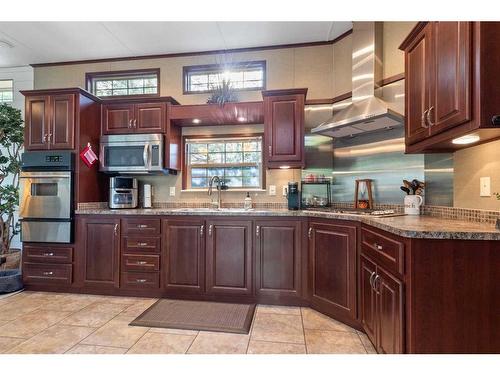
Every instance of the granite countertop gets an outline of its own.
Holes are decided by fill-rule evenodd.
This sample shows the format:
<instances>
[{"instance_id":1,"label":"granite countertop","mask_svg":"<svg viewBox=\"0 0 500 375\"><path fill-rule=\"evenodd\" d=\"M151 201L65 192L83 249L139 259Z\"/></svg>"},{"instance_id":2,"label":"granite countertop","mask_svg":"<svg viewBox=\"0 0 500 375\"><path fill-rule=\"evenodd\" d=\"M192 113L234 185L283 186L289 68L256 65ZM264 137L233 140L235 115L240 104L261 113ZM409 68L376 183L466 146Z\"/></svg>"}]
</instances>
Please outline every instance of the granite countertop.
<instances>
[{"instance_id":1,"label":"granite countertop","mask_svg":"<svg viewBox=\"0 0 500 375\"><path fill-rule=\"evenodd\" d=\"M410 238L441 239L482 240L500 240L500 230L497 230L493 224L482 223L454 220L428 216L411 216L407 215L387 217L372 217L347 213L307 210L292 211L281 209L255 209L246 211L242 209L223 209L219 211L214 209L170 208L154 208L150 209L84 209L75 211L77 215L151 215L180 216L184 215L197 216L258 216L291 217L311 217L358 221L400 236Z\"/></svg>"}]
</instances>

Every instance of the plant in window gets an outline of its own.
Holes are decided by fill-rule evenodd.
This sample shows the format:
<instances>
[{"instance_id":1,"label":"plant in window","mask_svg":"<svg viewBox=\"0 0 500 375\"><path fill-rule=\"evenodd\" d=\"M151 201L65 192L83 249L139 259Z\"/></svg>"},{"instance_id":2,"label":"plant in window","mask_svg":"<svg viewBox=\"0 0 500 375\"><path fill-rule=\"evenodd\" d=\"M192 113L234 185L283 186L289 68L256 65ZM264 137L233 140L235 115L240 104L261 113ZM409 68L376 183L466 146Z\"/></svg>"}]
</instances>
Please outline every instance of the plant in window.
<instances>
[{"instance_id":1,"label":"plant in window","mask_svg":"<svg viewBox=\"0 0 500 375\"><path fill-rule=\"evenodd\" d=\"M217 104L222 106L226 103L231 102L237 102L238 98L230 80L223 79L214 89L212 95L208 98L207 103L210 104Z\"/></svg>"}]
</instances>

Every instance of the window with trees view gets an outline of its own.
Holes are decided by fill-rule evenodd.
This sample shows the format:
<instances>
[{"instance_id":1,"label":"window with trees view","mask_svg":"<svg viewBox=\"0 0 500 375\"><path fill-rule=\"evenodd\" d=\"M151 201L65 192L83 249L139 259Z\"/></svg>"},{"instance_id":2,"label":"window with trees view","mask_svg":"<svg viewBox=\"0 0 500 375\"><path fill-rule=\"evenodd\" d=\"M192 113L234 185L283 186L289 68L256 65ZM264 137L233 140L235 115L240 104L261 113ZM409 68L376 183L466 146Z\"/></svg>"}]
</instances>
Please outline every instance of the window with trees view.
<instances>
[{"instance_id":1,"label":"window with trees view","mask_svg":"<svg viewBox=\"0 0 500 375\"><path fill-rule=\"evenodd\" d=\"M201 93L207 93L211 92L224 81L229 81L235 90L258 90L265 89L266 65L266 61L253 61L249 62L242 62L230 64L221 64L193 66L186 66L183 68L184 82L184 93L190 94Z\"/></svg>"},{"instance_id":2,"label":"window with trees view","mask_svg":"<svg viewBox=\"0 0 500 375\"><path fill-rule=\"evenodd\" d=\"M87 86L87 90L99 97L143 96L159 96L159 69L150 69L152 70L130 71L104 72L86 73Z\"/></svg>"},{"instance_id":3,"label":"window with trees view","mask_svg":"<svg viewBox=\"0 0 500 375\"><path fill-rule=\"evenodd\" d=\"M9 103L13 102L13 80L11 79L7 79L5 80L0 80L0 103Z\"/></svg>"},{"instance_id":4,"label":"window with trees view","mask_svg":"<svg viewBox=\"0 0 500 375\"><path fill-rule=\"evenodd\" d=\"M185 159L186 161L186 189L206 189L211 178L216 175L222 178L230 188L240 188L263 189L262 162L262 136L252 136L254 137L220 138L186 139Z\"/></svg>"}]
</instances>

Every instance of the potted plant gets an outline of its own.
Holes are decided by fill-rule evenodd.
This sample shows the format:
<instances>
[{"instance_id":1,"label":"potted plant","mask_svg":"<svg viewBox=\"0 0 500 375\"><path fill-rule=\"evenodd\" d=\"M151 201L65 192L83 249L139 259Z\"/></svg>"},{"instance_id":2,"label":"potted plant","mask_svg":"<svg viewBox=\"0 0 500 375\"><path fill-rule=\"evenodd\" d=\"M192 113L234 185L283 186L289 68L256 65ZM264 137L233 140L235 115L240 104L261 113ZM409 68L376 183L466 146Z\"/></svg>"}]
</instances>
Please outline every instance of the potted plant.
<instances>
[{"instance_id":1,"label":"potted plant","mask_svg":"<svg viewBox=\"0 0 500 375\"><path fill-rule=\"evenodd\" d=\"M4 264L0 266L0 293L11 292L22 288L22 280L20 267L21 259L21 249L11 249L11 244L14 236L18 234L20 229L19 223L16 219L15 215L19 202L19 183L21 158L21 150L23 146L24 136L23 122L21 114L21 111L2 102L0 105L0 257L3 258Z\"/></svg>"},{"instance_id":2,"label":"potted plant","mask_svg":"<svg viewBox=\"0 0 500 375\"><path fill-rule=\"evenodd\" d=\"M233 102L237 102L238 98L234 89L231 84L230 80L224 79L215 87L213 92L211 96L207 99L207 104L217 104L222 106L226 103Z\"/></svg>"}]
</instances>

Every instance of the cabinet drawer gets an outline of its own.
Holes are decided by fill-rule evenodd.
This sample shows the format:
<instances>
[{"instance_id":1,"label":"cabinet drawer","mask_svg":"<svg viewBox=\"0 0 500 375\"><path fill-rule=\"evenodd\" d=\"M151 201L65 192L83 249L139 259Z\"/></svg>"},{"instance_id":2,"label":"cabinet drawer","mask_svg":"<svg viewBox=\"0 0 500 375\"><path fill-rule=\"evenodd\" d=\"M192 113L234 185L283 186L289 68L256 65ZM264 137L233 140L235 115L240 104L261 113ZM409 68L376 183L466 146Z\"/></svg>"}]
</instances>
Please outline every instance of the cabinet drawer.
<instances>
[{"instance_id":1,"label":"cabinet drawer","mask_svg":"<svg viewBox=\"0 0 500 375\"><path fill-rule=\"evenodd\" d=\"M72 264L43 264L27 262L23 264L23 279L25 283L55 284L72 284Z\"/></svg>"},{"instance_id":2,"label":"cabinet drawer","mask_svg":"<svg viewBox=\"0 0 500 375\"><path fill-rule=\"evenodd\" d=\"M123 239L122 248L124 253L133 252L138 252L142 253L145 252L149 252L160 253L160 237L124 237Z\"/></svg>"},{"instance_id":3,"label":"cabinet drawer","mask_svg":"<svg viewBox=\"0 0 500 375\"><path fill-rule=\"evenodd\" d=\"M362 228L361 237L361 251L391 271L403 274L404 270L404 243L386 235L367 228Z\"/></svg>"},{"instance_id":4,"label":"cabinet drawer","mask_svg":"<svg viewBox=\"0 0 500 375\"><path fill-rule=\"evenodd\" d=\"M72 263L73 257L73 247L58 247L42 246L24 245L23 250L24 262L53 263Z\"/></svg>"},{"instance_id":5,"label":"cabinet drawer","mask_svg":"<svg viewBox=\"0 0 500 375\"><path fill-rule=\"evenodd\" d=\"M146 235L159 235L161 232L161 226L160 219L131 218L122 219L122 235L131 235L135 234Z\"/></svg>"},{"instance_id":6,"label":"cabinet drawer","mask_svg":"<svg viewBox=\"0 0 500 375\"><path fill-rule=\"evenodd\" d=\"M150 273L144 272L123 272L121 275L121 288L128 289L159 288L160 284L159 272Z\"/></svg>"},{"instance_id":7,"label":"cabinet drawer","mask_svg":"<svg viewBox=\"0 0 500 375\"><path fill-rule=\"evenodd\" d=\"M148 255L126 254L122 254L122 271L142 271L144 272L159 271L160 265L160 260L159 255Z\"/></svg>"}]
</instances>

